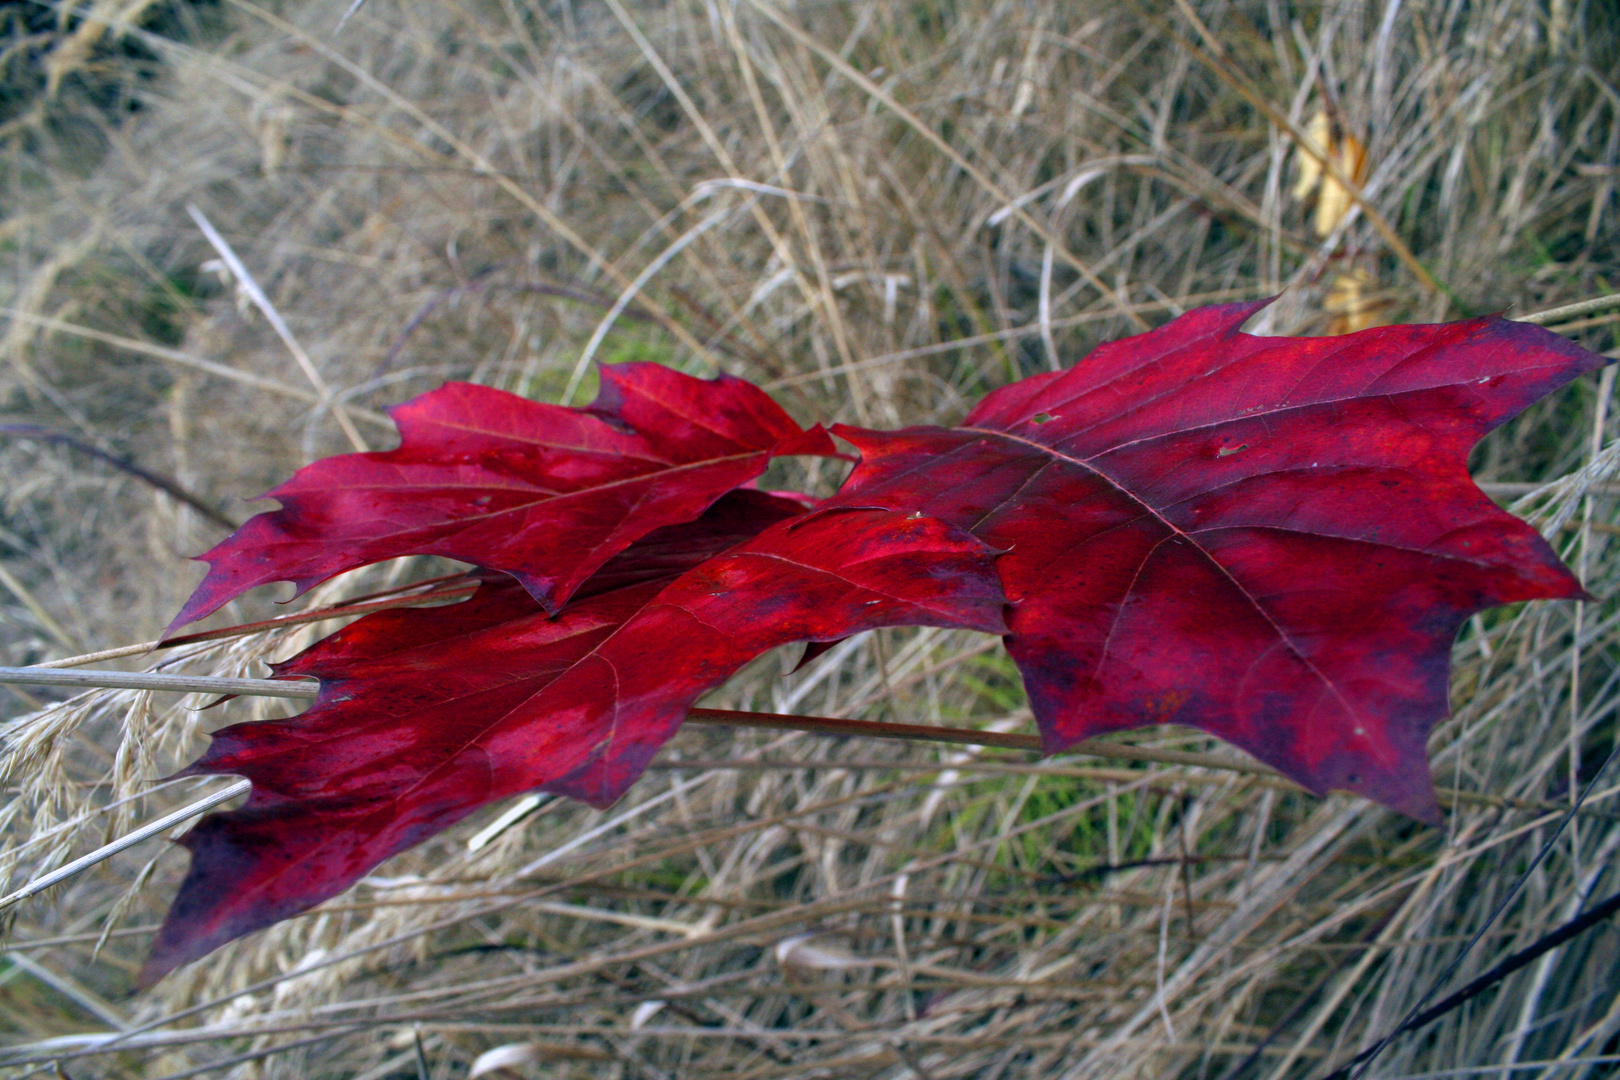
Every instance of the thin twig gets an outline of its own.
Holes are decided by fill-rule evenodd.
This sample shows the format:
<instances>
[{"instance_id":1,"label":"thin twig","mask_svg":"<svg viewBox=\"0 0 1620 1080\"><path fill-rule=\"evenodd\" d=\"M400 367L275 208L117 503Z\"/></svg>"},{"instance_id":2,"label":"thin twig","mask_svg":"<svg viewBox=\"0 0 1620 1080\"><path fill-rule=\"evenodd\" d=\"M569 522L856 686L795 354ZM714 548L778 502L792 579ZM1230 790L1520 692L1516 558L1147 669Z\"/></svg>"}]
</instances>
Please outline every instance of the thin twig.
<instances>
[{"instance_id":1,"label":"thin twig","mask_svg":"<svg viewBox=\"0 0 1620 1080\"><path fill-rule=\"evenodd\" d=\"M52 669L0 667L0 683L81 688L108 688L290 698L314 698L319 690L314 682L305 680L297 682L263 679L190 676L143 672L136 673L106 670L74 671Z\"/></svg>"},{"instance_id":2,"label":"thin twig","mask_svg":"<svg viewBox=\"0 0 1620 1080\"><path fill-rule=\"evenodd\" d=\"M1392 1033L1391 1037L1426 1026L1462 1005L1524 966L1591 928L1605 922L1620 911L1620 893L1612 895L1582 914L1568 921L1525 948L1511 955L1445 999L1406 1020ZM1327 1076L1324 1080L1344 1080L1355 1067L1371 1057L1386 1044L1381 1043L1364 1051ZM1523 1063L1513 1067L1524 1069Z\"/></svg>"},{"instance_id":3,"label":"thin twig","mask_svg":"<svg viewBox=\"0 0 1620 1080\"><path fill-rule=\"evenodd\" d=\"M1597 311L1620 307L1620 292L1524 315L1513 316L1513 321L1544 325L1563 319Z\"/></svg>"},{"instance_id":4,"label":"thin twig","mask_svg":"<svg viewBox=\"0 0 1620 1080\"><path fill-rule=\"evenodd\" d=\"M235 530L239 524L190 492L173 479L140 467L128 458L115 455L79 438L40 425L23 423L0 424L0 434L7 434L38 441L58 443L80 451L106 463L160 490L192 508L209 520L228 530Z\"/></svg>"},{"instance_id":5,"label":"thin twig","mask_svg":"<svg viewBox=\"0 0 1620 1080\"><path fill-rule=\"evenodd\" d=\"M1554 480L1543 483L1521 482L1481 482L1477 484L1487 495L1500 496L1520 496L1533 493L1549 487L1558 481ZM1610 484L1598 483L1581 488L1582 494L1611 496L1620 494L1620 484Z\"/></svg>"},{"instance_id":6,"label":"thin twig","mask_svg":"<svg viewBox=\"0 0 1620 1080\"><path fill-rule=\"evenodd\" d=\"M70 668L112 659L145 654L155 650L244 636L255 633L395 608L419 606L465 597L477 589L477 582L408 596L322 608L298 614L128 645L31 665L27 670ZM446 579L464 576L447 574Z\"/></svg>"},{"instance_id":7,"label":"thin twig","mask_svg":"<svg viewBox=\"0 0 1620 1080\"><path fill-rule=\"evenodd\" d=\"M737 727L800 731L832 736L852 736L946 743L1031 751L1040 751L1042 742L1038 736L955 728L823 717L695 708L688 712L689 721Z\"/></svg>"},{"instance_id":8,"label":"thin twig","mask_svg":"<svg viewBox=\"0 0 1620 1080\"><path fill-rule=\"evenodd\" d=\"M1589 783L1565 812L1529 863L1470 938L1402 1019L1398 1025L1348 1063L1343 1073L1352 1079L1361 1077L1383 1051L1423 1015L1430 1000L1457 971L1469 953L1518 897L1532 877L1536 869L1552 850L1564 830L1575 817L1610 765L1620 753L1619 743L1609 753Z\"/></svg>"}]
</instances>

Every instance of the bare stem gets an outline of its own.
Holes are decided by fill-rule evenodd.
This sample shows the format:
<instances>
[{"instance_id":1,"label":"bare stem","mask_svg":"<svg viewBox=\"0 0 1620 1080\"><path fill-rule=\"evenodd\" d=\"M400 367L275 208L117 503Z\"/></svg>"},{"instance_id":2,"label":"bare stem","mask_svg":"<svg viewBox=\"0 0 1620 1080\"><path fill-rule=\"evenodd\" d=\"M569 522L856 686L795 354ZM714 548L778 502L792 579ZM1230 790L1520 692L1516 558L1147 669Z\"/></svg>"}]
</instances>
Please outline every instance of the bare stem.
<instances>
[{"instance_id":1,"label":"bare stem","mask_svg":"<svg viewBox=\"0 0 1620 1080\"><path fill-rule=\"evenodd\" d=\"M1039 736L958 728L788 714L693 708L686 714L689 722L735 727L804 732L824 736L930 742L1038 752L1043 748ZM51 685L92 688L117 688L312 699L318 695L317 685L308 679L290 680L229 678L99 670L63 671L40 667L0 668L0 685ZM1220 770L1258 777L1267 782L1297 786L1271 768L1255 761L1220 754L1147 747L1101 739L1089 739L1064 748L1064 753L1096 758ZM1444 801L1539 811L1558 808L1542 802L1506 798L1440 787L1437 792ZM451 591L445 590L428 596L445 596Z\"/></svg>"},{"instance_id":2,"label":"bare stem","mask_svg":"<svg viewBox=\"0 0 1620 1080\"><path fill-rule=\"evenodd\" d=\"M56 668L69 668L110 659L143 654L159 649L243 636L254 633L394 608L417 606L468 596L478 588L477 581L460 585L404 596L359 603L352 602L293 615L157 640L149 641L40 663L27 669ZM465 576L458 574L447 576L446 580Z\"/></svg>"},{"instance_id":3,"label":"bare stem","mask_svg":"<svg viewBox=\"0 0 1620 1080\"><path fill-rule=\"evenodd\" d=\"M1563 319L1586 314L1590 312L1620 307L1620 293L1616 293L1528 314L1513 316L1515 321L1544 325Z\"/></svg>"}]
</instances>

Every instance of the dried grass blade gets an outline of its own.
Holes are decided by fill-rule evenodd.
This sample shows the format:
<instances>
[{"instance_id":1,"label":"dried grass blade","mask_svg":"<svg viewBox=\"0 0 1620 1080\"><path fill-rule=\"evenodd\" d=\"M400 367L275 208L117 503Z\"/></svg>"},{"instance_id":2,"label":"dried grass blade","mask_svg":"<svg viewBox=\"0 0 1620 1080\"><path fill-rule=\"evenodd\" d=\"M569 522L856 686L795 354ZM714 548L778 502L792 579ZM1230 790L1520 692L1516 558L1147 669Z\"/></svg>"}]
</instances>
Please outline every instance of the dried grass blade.
<instances>
[{"instance_id":1,"label":"dried grass blade","mask_svg":"<svg viewBox=\"0 0 1620 1080\"><path fill-rule=\"evenodd\" d=\"M179 809L32 881L27 885L0 899L1 912L28 898L85 870L126 849L225 802L247 793L251 787L250 781L241 778L224 789Z\"/></svg>"},{"instance_id":2,"label":"dried grass blade","mask_svg":"<svg viewBox=\"0 0 1620 1080\"><path fill-rule=\"evenodd\" d=\"M293 698L315 698L318 689L313 682L295 682L277 680L191 676L99 670L83 671L0 667L0 683L65 686L79 688L107 688Z\"/></svg>"},{"instance_id":3,"label":"dried grass blade","mask_svg":"<svg viewBox=\"0 0 1620 1080\"><path fill-rule=\"evenodd\" d=\"M320 405L331 412L354 449L362 453L369 448L355 427L345 405L338 401L308 354L292 333L290 328L231 246L198 207L189 203L185 209L228 268L235 283L260 312L281 340L317 393Z\"/></svg>"},{"instance_id":4,"label":"dried grass blade","mask_svg":"<svg viewBox=\"0 0 1620 1080\"><path fill-rule=\"evenodd\" d=\"M30 323L42 327L199 370L215 376L313 404L320 404L320 398L312 392L172 349L121 335L104 332L65 321L12 308L0 308L0 316ZM394 428L393 422L384 415L366 410L351 410L351 415L390 430Z\"/></svg>"},{"instance_id":5,"label":"dried grass blade","mask_svg":"<svg viewBox=\"0 0 1620 1080\"><path fill-rule=\"evenodd\" d=\"M1055 253L1080 274L1097 292L1100 297L1114 306L1118 313L1140 329L1147 330L1148 324L1126 302L1062 241L1026 211L989 176L967 159L914 112L903 105L874 81L764 0L750 0L752 6L801 46L813 53L872 98L892 111L1000 203L1011 208L1014 216L1041 239L1052 246Z\"/></svg>"}]
</instances>

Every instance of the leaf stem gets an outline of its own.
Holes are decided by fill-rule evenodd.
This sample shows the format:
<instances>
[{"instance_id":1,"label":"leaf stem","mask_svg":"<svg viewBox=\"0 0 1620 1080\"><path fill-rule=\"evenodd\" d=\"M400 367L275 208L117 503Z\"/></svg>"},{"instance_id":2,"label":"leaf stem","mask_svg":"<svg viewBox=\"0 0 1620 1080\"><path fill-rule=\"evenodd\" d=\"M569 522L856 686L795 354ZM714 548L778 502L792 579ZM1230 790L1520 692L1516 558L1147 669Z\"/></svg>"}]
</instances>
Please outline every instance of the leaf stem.
<instances>
[{"instance_id":1,"label":"leaf stem","mask_svg":"<svg viewBox=\"0 0 1620 1080\"><path fill-rule=\"evenodd\" d=\"M946 743L1032 751L1041 750L1041 741L1038 736L956 728L797 715L696 708L688 711L687 721L736 727L800 731L830 736L852 736Z\"/></svg>"},{"instance_id":2,"label":"leaf stem","mask_svg":"<svg viewBox=\"0 0 1620 1080\"><path fill-rule=\"evenodd\" d=\"M40 663L25 670L69 668L116 658L143 654L159 649L243 636L253 633L394 608L415 606L468 596L478 588L478 581L470 581L465 584L406 596L358 603L352 602L293 615L145 642ZM448 575L446 579L463 578L462 574Z\"/></svg>"},{"instance_id":3,"label":"leaf stem","mask_svg":"<svg viewBox=\"0 0 1620 1080\"><path fill-rule=\"evenodd\" d=\"M1038 752L1043 748L1039 736L958 728L788 714L693 708L686 715L689 722L734 727L804 732L823 736L918 741ZM319 691L311 680L248 679L124 672L111 670L63 671L38 667L0 668L0 684L136 689L313 699ZM1220 770L1248 775L1293 788L1293 784L1265 764L1225 755L1142 746L1091 738L1063 749L1064 753L1104 759ZM1563 811L1564 807L1542 802L1443 788L1437 792L1444 801L1543 812ZM838 762L826 762L827 767L838 767Z\"/></svg>"}]
</instances>

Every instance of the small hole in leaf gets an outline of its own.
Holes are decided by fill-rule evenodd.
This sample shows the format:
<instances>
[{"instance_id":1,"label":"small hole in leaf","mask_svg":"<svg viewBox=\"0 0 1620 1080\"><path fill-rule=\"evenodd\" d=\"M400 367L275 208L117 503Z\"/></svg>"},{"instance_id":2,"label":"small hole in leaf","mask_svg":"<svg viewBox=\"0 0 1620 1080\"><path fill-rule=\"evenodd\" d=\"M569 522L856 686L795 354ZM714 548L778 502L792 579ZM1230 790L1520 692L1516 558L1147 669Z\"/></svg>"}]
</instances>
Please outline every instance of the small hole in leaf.
<instances>
[{"instance_id":1,"label":"small hole in leaf","mask_svg":"<svg viewBox=\"0 0 1620 1080\"><path fill-rule=\"evenodd\" d=\"M1051 414L1044 412L1034 414L1033 421L1037 424L1044 424L1050 421L1054 418Z\"/></svg>"},{"instance_id":2,"label":"small hole in leaf","mask_svg":"<svg viewBox=\"0 0 1620 1080\"><path fill-rule=\"evenodd\" d=\"M1248 448L1248 444L1244 443L1233 447L1222 447L1217 452L1217 458L1223 458L1240 452Z\"/></svg>"}]
</instances>

